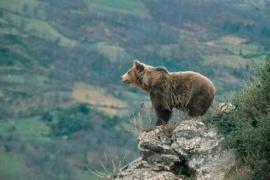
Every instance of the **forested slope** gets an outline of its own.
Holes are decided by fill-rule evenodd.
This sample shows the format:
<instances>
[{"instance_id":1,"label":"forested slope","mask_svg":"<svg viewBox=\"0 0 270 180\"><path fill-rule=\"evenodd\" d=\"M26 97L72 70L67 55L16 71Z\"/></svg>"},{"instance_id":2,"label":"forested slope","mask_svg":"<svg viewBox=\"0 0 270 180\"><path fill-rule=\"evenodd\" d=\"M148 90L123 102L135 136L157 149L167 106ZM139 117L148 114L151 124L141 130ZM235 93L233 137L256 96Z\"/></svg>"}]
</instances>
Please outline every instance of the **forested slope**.
<instances>
[{"instance_id":1,"label":"forested slope","mask_svg":"<svg viewBox=\"0 0 270 180\"><path fill-rule=\"evenodd\" d=\"M266 1L257 2L240 0L204 0L200 1L152 0L113 1L109 0L63 0L59 1L51 0L22 0L18 1L6 0L0 0L0 140L0 170L1 178L10 179L18 177L46 179L88 179L90 175L85 165L98 166L99 159L107 147L122 147L120 154L128 153L136 157L136 149L133 136L122 127L122 123L138 113L141 103L149 103L147 95L137 89L122 85L119 80L120 75L131 66L134 59L138 59L145 63L157 66L165 66L171 71L194 70L206 75L214 82L217 90L216 102L223 100L225 95L230 100L231 91L243 88L244 81L253 77L249 72L250 60L261 61L270 48L269 36L270 32L269 21L270 3Z\"/></svg>"}]
</instances>

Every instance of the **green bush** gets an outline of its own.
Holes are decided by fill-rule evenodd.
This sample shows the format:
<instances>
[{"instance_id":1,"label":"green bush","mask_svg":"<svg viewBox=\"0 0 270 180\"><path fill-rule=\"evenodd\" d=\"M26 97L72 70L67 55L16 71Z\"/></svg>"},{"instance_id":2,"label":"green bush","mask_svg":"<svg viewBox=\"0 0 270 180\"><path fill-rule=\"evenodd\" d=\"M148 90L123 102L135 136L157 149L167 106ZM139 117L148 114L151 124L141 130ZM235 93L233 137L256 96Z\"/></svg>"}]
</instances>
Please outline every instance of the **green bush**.
<instances>
[{"instance_id":1,"label":"green bush","mask_svg":"<svg viewBox=\"0 0 270 180\"><path fill-rule=\"evenodd\" d=\"M236 110L228 114L228 117L222 116L218 123L225 122L235 128L229 129L225 127L227 134L225 141L225 146L236 150L238 156L242 161L241 166L246 168L241 169L249 169L249 178L254 179L270 179L270 56L268 55L263 63L255 66L254 73L256 75L256 79L246 87L243 91L236 93L232 103L236 106ZM240 167L235 169L238 170L242 168ZM237 172L238 175L242 173Z\"/></svg>"},{"instance_id":2,"label":"green bush","mask_svg":"<svg viewBox=\"0 0 270 180\"><path fill-rule=\"evenodd\" d=\"M42 120L46 122L52 122L53 120L53 115L51 113L47 112L46 112L42 114L41 119Z\"/></svg>"},{"instance_id":3,"label":"green bush","mask_svg":"<svg viewBox=\"0 0 270 180\"><path fill-rule=\"evenodd\" d=\"M237 126L236 125L232 120L232 118L233 120L235 115L233 111L232 111L228 113L227 114L222 112L209 113L207 114L206 115L203 121L203 122L209 126L214 126L218 128L220 133L226 136L232 131L237 130Z\"/></svg>"},{"instance_id":4,"label":"green bush","mask_svg":"<svg viewBox=\"0 0 270 180\"><path fill-rule=\"evenodd\" d=\"M78 109L82 114L87 115L89 114L89 110L90 111L87 103L81 103L78 107Z\"/></svg>"},{"instance_id":5,"label":"green bush","mask_svg":"<svg viewBox=\"0 0 270 180\"><path fill-rule=\"evenodd\" d=\"M77 104L77 105L70 107L66 109L61 109L59 108L55 114L57 120L53 122L49 121L50 120L54 118L47 114L45 114L42 118L48 122L48 124L51 128L51 134L55 136L58 136L69 135L76 132L83 130L88 130L86 129L92 128L92 126L90 122L91 115L90 110L87 105L88 104Z\"/></svg>"}]
</instances>

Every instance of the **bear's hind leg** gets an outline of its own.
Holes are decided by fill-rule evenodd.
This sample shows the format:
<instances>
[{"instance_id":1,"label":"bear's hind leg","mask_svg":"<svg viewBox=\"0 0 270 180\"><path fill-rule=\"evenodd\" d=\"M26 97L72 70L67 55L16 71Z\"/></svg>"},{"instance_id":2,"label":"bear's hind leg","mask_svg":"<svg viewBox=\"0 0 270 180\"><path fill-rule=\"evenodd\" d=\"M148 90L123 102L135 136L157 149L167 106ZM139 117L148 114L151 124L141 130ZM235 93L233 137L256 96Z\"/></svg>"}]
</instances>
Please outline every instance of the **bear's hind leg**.
<instances>
[{"instance_id":1,"label":"bear's hind leg","mask_svg":"<svg viewBox=\"0 0 270 180\"><path fill-rule=\"evenodd\" d=\"M188 112L189 116L194 117L196 117L201 116L205 114L209 108L211 104L211 103L208 102L204 100L200 100L202 101L198 101L194 103L192 102L190 106L188 104Z\"/></svg>"},{"instance_id":2,"label":"bear's hind leg","mask_svg":"<svg viewBox=\"0 0 270 180\"><path fill-rule=\"evenodd\" d=\"M154 107L155 109L155 111L157 119L156 126L164 125L167 124L167 123L171 117L172 111L164 108L161 104L160 106Z\"/></svg>"}]
</instances>

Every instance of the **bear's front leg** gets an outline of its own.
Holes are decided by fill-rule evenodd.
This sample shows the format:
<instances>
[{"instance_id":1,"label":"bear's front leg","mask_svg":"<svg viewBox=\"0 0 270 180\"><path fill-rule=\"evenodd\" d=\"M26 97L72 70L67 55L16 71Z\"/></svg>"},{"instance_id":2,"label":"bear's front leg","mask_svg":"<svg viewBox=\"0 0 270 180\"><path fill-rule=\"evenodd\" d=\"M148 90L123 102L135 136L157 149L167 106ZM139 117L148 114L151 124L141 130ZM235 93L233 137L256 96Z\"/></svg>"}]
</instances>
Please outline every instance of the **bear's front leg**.
<instances>
[{"instance_id":1,"label":"bear's front leg","mask_svg":"<svg viewBox=\"0 0 270 180\"><path fill-rule=\"evenodd\" d=\"M168 123L168 122L171 117L172 111L167 109L165 109L165 107L161 105L156 106L154 107L157 119L156 126L164 125Z\"/></svg>"}]
</instances>

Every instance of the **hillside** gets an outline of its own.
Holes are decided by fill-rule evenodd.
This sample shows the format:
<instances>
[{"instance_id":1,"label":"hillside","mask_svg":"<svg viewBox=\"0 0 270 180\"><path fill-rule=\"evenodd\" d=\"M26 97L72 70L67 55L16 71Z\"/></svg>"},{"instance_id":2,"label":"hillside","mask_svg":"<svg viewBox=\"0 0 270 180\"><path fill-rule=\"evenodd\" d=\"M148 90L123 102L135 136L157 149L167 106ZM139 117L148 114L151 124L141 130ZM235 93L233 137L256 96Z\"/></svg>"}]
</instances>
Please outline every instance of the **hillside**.
<instances>
[{"instance_id":1,"label":"hillside","mask_svg":"<svg viewBox=\"0 0 270 180\"><path fill-rule=\"evenodd\" d=\"M249 71L251 60L261 61L270 48L269 33L270 2L266 1L257 2L241 0L229 0L225 1L213 0L185 0L180 2L176 0L134 0L130 1L122 0L115 1L107 0L63 0L59 1L27 0L14 1L10 0L0 0L0 125L0 159L5 163L0 165L1 178L15 179L22 176L26 172L26 179L39 177L45 179L66 179L70 178L87 179L91 177L85 165L98 166L104 151L114 146L121 146L120 156L129 153L131 158L137 155L136 144L132 134L123 129L123 124L139 112L140 104L144 103L149 106L149 100L146 94L135 88L131 88L119 82L119 77L131 66L134 59L138 59L145 63L157 66L165 66L171 71L195 70L205 75L214 82L217 92L215 103L225 99L230 100L232 91L243 88L245 81L251 79L252 75ZM10 167L17 167L15 176Z\"/></svg>"}]
</instances>

